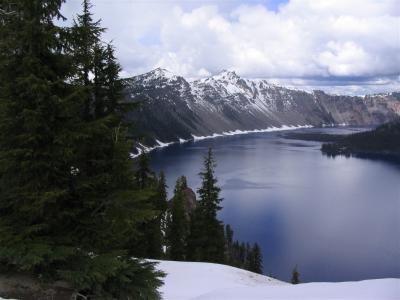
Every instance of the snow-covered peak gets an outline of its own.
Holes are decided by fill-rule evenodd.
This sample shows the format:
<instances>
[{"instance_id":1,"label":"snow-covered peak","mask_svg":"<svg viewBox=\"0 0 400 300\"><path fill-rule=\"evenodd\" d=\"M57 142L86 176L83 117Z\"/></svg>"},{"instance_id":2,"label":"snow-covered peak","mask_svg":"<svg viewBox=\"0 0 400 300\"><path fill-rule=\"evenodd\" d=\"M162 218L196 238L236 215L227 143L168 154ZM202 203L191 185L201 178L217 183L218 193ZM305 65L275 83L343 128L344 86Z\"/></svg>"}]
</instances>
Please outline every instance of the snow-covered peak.
<instances>
[{"instance_id":1,"label":"snow-covered peak","mask_svg":"<svg viewBox=\"0 0 400 300\"><path fill-rule=\"evenodd\" d=\"M211 78L215 80L230 81L236 81L240 79L240 78L236 73L235 71L223 70L221 72L211 77Z\"/></svg>"},{"instance_id":2,"label":"snow-covered peak","mask_svg":"<svg viewBox=\"0 0 400 300\"><path fill-rule=\"evenodd\" d=\"M179 77L178 76L166 69L162 68L157 68L155 69L142 75L145 77L149 80L160 79L173 80L175 80Z\"/></svg>"}]
</instances>

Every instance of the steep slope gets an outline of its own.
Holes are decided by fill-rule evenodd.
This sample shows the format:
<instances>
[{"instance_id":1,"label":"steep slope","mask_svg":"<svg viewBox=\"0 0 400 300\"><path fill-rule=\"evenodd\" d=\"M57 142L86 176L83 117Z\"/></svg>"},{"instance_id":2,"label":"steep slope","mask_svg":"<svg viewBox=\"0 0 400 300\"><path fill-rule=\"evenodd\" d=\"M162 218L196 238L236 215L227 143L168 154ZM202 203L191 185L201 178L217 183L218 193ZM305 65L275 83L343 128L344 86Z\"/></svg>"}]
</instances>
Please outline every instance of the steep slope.
<instances>
[{"instance_id":1,"label":"steep slope","mask_svg":"<svg viewBox=\"0 0 400 300\"><path fill-rule=\"evenodd\" d=\"M223 265L207 263L185 262L160 261L158 268L166 273L165 284L160 289L164 300L192 300L196 299L209 300L231 300L236 299L241 300L296 299L373 299L378 300L395 299L399 299L400 295L400 279L380 279L355 282L325 283L312 283L293 285L264 276L243 270Z\"/></svg>"},{"instance_id":2,"label":"steep slope","mask_svg":"<svg viewBox=\"0 0 400 300\"><path fill-rule=\"evenodd\" d=\"M309 125L320 126L324 124L340 124L344 123L357 125L378 124L391 120L400 114L400 98L397 93L362 97L339 96L329 95L321 91L308 92L286 88L270 84L266 80L256 79L243 79L234 72L224 71L217 75L211 77L193 81L188 81L181 76L177 76L164 69L157 69L148 73L137 76L127 80L128 84L127 93L128 100L140 103L139 110L129 113L128 118L135 121L141 135L147 137L145 144L154 145L156 139L166 142L176 141L180 138L186 139L191 138L192 134L201 136L237 130L245 130L264 129L272 126L279 127L283 125Z\"/></svg>"}]
</instances>

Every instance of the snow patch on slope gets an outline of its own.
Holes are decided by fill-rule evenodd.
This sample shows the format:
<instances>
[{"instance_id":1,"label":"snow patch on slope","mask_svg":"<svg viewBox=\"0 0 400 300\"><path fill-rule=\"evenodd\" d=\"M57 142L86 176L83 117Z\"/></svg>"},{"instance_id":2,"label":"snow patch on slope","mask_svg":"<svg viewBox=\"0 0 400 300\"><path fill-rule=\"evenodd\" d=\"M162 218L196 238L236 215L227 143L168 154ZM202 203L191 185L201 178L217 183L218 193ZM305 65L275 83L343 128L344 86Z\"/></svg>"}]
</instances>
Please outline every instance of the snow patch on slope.
<instances>
[{"instance_id":1,"label":"snow patch on slope","mask_svg":"<svg viewBox=\"0 0 400 300\"><path fill-rule=\"evenodd\" d=\"M160 261L158 268L168 274L164 280L164 286L160 290L165 300L175 300L194 299L199 296L215 291L235 288L271 285L288 285L288 284L271 278L229 266L209 263L189 262L165 261ZM224 298L206 298L209 299L226 299Z\"/></svg>"},{"instance_id":2,"label":"snow patch on slope","mask_svg":"<svg viewBox=\"0 0 400 300\"><path fill-rule=\"evenodd\" d=\"M211 135L207 136L197 136L192 133L192 139L186 139L179 138L177 142L170 142L164 143L156 139L157 146L149 147L144 145L138 142L139 147L136 147L137 153L131 153L131 159L136 158L143 153L148 153L156 149L164 148L177 143L182 144L191 141L195 142L203 140L210 139L227 136L241 135L253 133L260 133L282 131L299 129L308 128L314 127L310 125L297 125L299 126L291 125L283 125L280 127L270 127L265 129L245 130L238 130L219 133L215 133Z\"/></svg>"},{"instance_id":3,"label":"snow patch on slope","mask_svg":"<svg viewBox=\"0 0 400 300\"><path fill-rule=\"evenodd\" d=\"M213 135L205 136L196 136L192 134L194 142L195 141L199 141L207 139L211 139L219 137L228 136L241 135L255 133L260 133L273 132L291 130L308 128L312 128L314 126L308 125L297 125L299 126L292 125L286 126L288 125L283 125L280 127L270 127L265 129L243 130L237 130L233 131L223 132L220 134L214 133Z\"/></svg>"},{"instance_id":4,"label":"snow patch on slope","mask_svg":"<svg viewBox=\"0 0 400 300\"><path fill-rule=\"evenodd\" d=\"M400 298L400 279L379 279L354 282L324 283L312 283L293 285L265 276L228 266L209 263L164 261L160 261L158 268L166 273L165 284L160 289L164 300L251 300L288 299L317 299L321 300L328 299L335 299L392 300Z\"/></svg>"}]
</instances>

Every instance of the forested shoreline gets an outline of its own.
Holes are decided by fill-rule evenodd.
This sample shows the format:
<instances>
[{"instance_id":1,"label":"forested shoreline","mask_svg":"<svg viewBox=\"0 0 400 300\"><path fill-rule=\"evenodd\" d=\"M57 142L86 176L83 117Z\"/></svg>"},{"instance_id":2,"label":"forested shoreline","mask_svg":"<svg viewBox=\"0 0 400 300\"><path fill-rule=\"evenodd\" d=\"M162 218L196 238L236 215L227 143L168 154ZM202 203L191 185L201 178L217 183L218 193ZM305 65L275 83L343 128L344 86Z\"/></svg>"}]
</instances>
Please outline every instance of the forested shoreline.
<instances>
[{"instance_id":1,"label":"forested shoreline","mask_svg":"<svg viewBox=\"0 0 400 300\"><path fill-rule=\"evenodd\" d=\"M363 157L368 158L375 158L392 159L400 161L400 120L396 120L379 126L375 129L369 131L348 135L341 137L336 137L333 142L327 142L323 143L321 149L322 153L328 156L334 157L338 155Z\"/></svg>"},{"instance_id":2,"label":"forested shoreline","mask_svg":"<svg viewBox=\"0 0 400 300\"><path fill-rule=\"evenodd\" d=\"M343 135L344 134L331 134L314 132L312 133L287 133L283 135L284 138L291 139L322 142L321 151L324 155L331 157L342 155L348 157L353 156L363 158L380 159L384 159L396 161L400 161L400 120L398 119L379 126L374 129L356 133Z\"/></svg>"}]
</instances>

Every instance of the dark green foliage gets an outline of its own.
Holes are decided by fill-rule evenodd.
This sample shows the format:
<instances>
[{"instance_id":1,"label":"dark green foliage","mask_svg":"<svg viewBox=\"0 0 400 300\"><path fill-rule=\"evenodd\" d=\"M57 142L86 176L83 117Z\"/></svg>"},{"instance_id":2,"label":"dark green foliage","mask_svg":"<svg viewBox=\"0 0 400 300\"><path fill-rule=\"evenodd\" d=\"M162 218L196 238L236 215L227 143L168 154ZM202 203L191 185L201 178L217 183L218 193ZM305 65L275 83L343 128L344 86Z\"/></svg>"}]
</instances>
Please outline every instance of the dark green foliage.
<instances>
[{"instance_id":1,"label":"dark green foliage","mask_svg":"<svg viewBox=\"0 0 400 300\"><path fill-rule=\"evenodd\" d=\"M172 260L185 260L186 256L186 247L188 231L188 221L185 215L184 200L184 196L183 192L186 187L186 179L183 175L182 177L178 178L174 191L174 196L172 200L170 211L168 219L168 228L167 235L168 247L167 249L168 253L168 257Z\"/></svg>"},{"instance_id":2,"label":"dark green foliage","mask_svg":"<svg viewBox=\"0 0 400 300\"><path fill-rule=\"evenodd\" d=\"M146 258L151 258L158 259L163 258L163 245L165 244L163 231L164 233L166 230L166 225L165 221L167 208L168 208L166 187L166 181L165 176L163 172L161 172L157 181L155 189L155 194L152 198L153 207L156 212L156 216L147 226L147 234L148 246Z\"/></svg>"},{"instance_id":3,"label":"dark green foliage","mask_svg":"<svg viewBox=\"0 0 400 300\"><path fill-rule=\"evenodd\" d=\"M165 228L165 215L167 207L166 190L165 178L164 174L160 174L160 178L157 178L156 174L150 169L148 155L144 153L145 154L140 155L137 162L137 167L135 171L135 186L142 194L147 196L147 201L142 205L152 212L153 216L150 220L145 220L140 226L140 235L136 236L133 236L130 245L130 254L136 257L140 257L158 259L163 257L163 253L162 249L163 245L163 224Z\"/></svg>"},{"instance_id":4,"label":"dark green foliage","mask_svg":"<svg viewBox=\"0 0 400 300\"><path fill-rule=\"evenodd\" d=\"M225 226L225 234L226 248L225 257L226 263L232 266L245 269L256 273L263 274L263 262L261 250L258 244L256 243L251 247L249 243L239 243L236 239L234 242L233 237L234 233L229 224Z\"/></svg>"},{"instance_id":5,"label":"dark green foliage","mask_svg":"<svg viewBox=\"0 0 400 300\"><path fill-rule=\"evenodd\" d=\"M190 219L189 228L189 233L187 239L187 249L186 247L187 259L189 261L202 261L203 259L202 245L205 243L206 238L203 233L202 220L201 215L199 209L196 209L191 215Z\"/></svg>"},{"instance_id":6,"label":"dark green foliage","mask_svg":"<svg viewBox=\"0 0 400 300\"><path fill-rule=\"evenodd\" d=\"M257 243L254 244L254 245L247 254L247 262L248 268L246 268L250 271L261 274L263 273L262 268L263 268L262 263L262 257L261 250Z\"/></svg>"},{"instance_id":7,"label":"dark green foliage","mask_svg":"<svg viewBox=\"0 0 400 300\"><path fill-rule=\"evenodd\" d=\"M202 183L198 191L200 198L198 205L192 217L190 235L188 239L188 256L193 260L210 262L223 263L225 260L225 249L224 230L223 223L217 219L217 212L221 209L220 202L223 200L219 197L220 189L217 185L217 179L215 178L214 171L216 164L214 160L211 148L210 148L207 155L204 159L204 170L199 174L202 179Z\"/></svg>"},{"instance_id":8,"label":"dark green foliage","mask_svg":"<svg viewBox=\"0 0 400 300\"><path fill-rule=\"evenodd\" d=\"M83 0L83 10L82 14L78 15L71 30L71 41L73 60L76 71L75 82L84 87L82 90L82 96L84 100L83 110L82 112L85 120L89 120L95 117L95 108L98 107L100 101L97 97L99 92L99 81L101 76L99 73L99 69L105 66L101 66L103 54L101 42L101 34L106 30L100 26L100 21L93 21L92 14L90 10L92 6L89 0ZM91 80L89 77L91 73L95 75L95 80Z\"/></svg>"},{"instance_id":9,"label":"dark green foliage","mask_svg":"<svg viewBox=\"0 0 400 300\"><path fill-rule=\"evenodd\" d=\"M221 208L220 204L222 200L219 195L221 189L217 186L217 180L214 174L214 170L216 166L211 147L209 148L207 156L204 159L204 170L201 172L199 174L202 180L202 184L198 191L199 196L200 200L199 206L204 217L208 220L216 219L217 213Z\"/></svg>"},{"instance_id":10,"label":"dark green foliage","mask_svg":"<svg viewBox=\"0 0 400 300\"><path fill-rule=\"evenodd\" d=\"M0 193L0 262L2 269L17 272L22 271L42 280L65 280L77 290L105 299L159 299L156 289L160 284L160 273L154 271L154 264L128 258L127 254L128 240L140 236L140 225L155 219L156 214L149 203L150 194L135 187L135 178L130 157L131 144L127 138L127 129L121 119L119 102L123 87L116 71L118 64L113 56L112 48L101 46L100 39L101 30L99 23L91 21L88 1L84 1L84 13L79 17L72 31L76 35L68 35L66 30L53 25L53 19L60 17L59 10L63 1L49 0L0 0L0 7ZM88 78L90 72L96 75L93 79Z\"/></svg>"},{"instance_id":11,"label":"dark green foliage","mask_svg":"<svg viewBox=\"0 0 400 300\"><path fill-rule=\"evenodd\" d=\"M292 272L292 276L291 281L292 284L299 284L300 282L300 272L299 274L298 270L296 265Z\"/></svg>"},{"instance_id":12,"label":"dark green foliage","mask_svg":"<svg viewBox=\"0 0 400 300\"><path fill-rule=\"evenodd\" d=\"M39 270L45 265L54 264L74 256L76 251L73 246L75 237L71 234L57 241L51 237L59 232L63 232L77 215L77 210L64 211L64 207L77 205L75 198L71 193L70 187L74 180L73 169L76 165L75 157L76 125L79 121L74 114L78 100L74 89L64 83L72 71L69 67L70 59L62 54L62 42L57 37L63 31L53 24L53 19L59 17L59 9L63 1L1 1L1 44L0 79L1 83L0 96L0 202L0 259L3 265L13 269L30 271Z\"/></svg>"},{"instance_id":13,"label":"dark green foliage","mask_svg":"<svg viewBox=\"0 0 400 300\"><path fill-rule=\"evenodd\" d=\"M344 136L340 139L330 143L323 143L321 150L324 154L330 156L342 155L349 156L388 158L394 157L392 158L400 159L400 120L395 120L395 121L382 125L371 131L363 132Z\"/></svg>"},{"instance_id":14,"label":"dark green foliage","mask_svg":"<svg viewBox=\"0 0 400 300\"><path fill-rule=\"evenodd\" d=\"M262 274L262 256L260 247L256 244L252 246L234 241L233 237L234 233L230 225L226 225L224 231L224 224L217 219L217 213L221 208L219 203L223 200L219 198L220 189L217 185L217 180L214 175L214 169L216 165L210 148L204 160L204 170L200 174L202 181L202 185L198 191L200 195L200 200L197 204L197 208L189 214L185 211L184 192L187 188L187 179L183 176L178 179L175 188L173 197L167 217L167 258L174 260L181 260L223 263L252 271L258 273Z\"/></svg>"},{"instance_id":15,"label":"dark green foliage","mask_svg":"<svg viewBox=\"0 0 400 300\"><path fill-rule=\"evenodd\" d=\"M104 111L110 113L123 113L128 109L133 107L132 105L128 105L120 100L124 97L125 86L123 80L119 78L119 74L122 70L115 57L115 50L111 44L107 44L104 50L104 58L105 62L104 71L105 77L104 75L105 84L104 91L105 95L104 107Z\"/></svg>"},{"instance_id":16,"label":"dark green foliage","mask_svg":"<svg viewBox=\"0 0 400 300\"><path fill-rule=\"evenodd\" d=\"M73 262L75 265L73 270L62 270L60 275L74 285L80 287L80 293L84 295L98 297L111 300L118 299L158 299L161 297L155 287L159 286L161 282L157 277L161 277L164 275L154 268L154 264L125 256L120 253L109 253L107 254L95 256L90 259L83 259L79 257Z\"/></svg>"},{"instance_id":17,"label":"dark green foliage","mask_svg":"<svg viewBox=\"0 0 400 300\"><path fill-rule=\"evenodd\" d=\"M233 237L233 231L230 225L228 223L225 227L225 241L226 245L225 250L225 262L232 265L233 261L233 242L234 244Z\"/></svg>"},{"instance_id":18,"label":"dark green foliage","mask_svg":"<svg viewBox=\"0 0 400 300\"><path fill-rule=\"evenodd\" d=\"M139 189L143 189L148 188L154 185L155 179L155 175L151 170L149 164L149 159L148 154L144 153L139 156L137 168L135 174L135 178L136 184Z\"/></svg>"}]
</instances>

